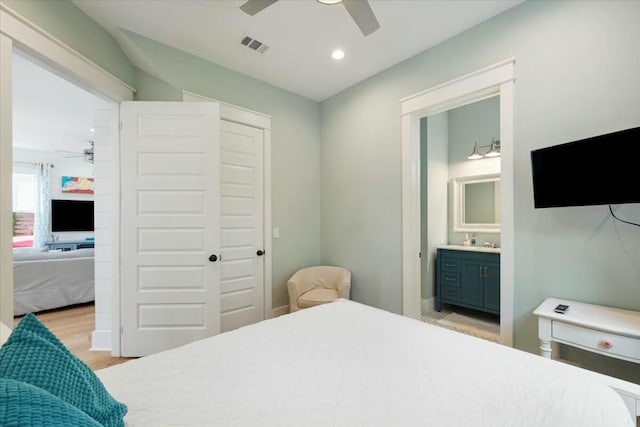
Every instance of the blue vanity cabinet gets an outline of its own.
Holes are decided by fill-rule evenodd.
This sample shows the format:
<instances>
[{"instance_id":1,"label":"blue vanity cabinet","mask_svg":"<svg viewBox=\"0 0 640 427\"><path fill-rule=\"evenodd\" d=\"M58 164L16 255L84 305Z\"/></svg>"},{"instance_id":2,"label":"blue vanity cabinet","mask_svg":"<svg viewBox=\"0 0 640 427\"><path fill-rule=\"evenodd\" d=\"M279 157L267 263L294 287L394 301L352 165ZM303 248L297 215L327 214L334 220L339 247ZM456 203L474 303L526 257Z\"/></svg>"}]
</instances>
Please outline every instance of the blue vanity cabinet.
<instances>
[{"instance_id":1,"label":"blue vanity cabinet","mask_svg":"<svg viewBox=\"0 0 640 427\"><path fill-rule=\"evenodd\" d=\"M500 273L499 254L498 257L498 263L492 263L489 262L485 264L485 275L483 283L483 307L489 312L496 314L500 314Z\"/></svg>"},{"instance_id":2,"label":"blue vanity cabinet","mask_svg":"<svg viewBox=\"0 0 640 427\"><path fill-rule=\"evenodd\" d=\"M500 254L464 250L444 249L440 248L437 252L436 285L436 310L440 311L442 303L462 306L495 314L499 314L500 306Z\"/></svg>"},{"instance_id":3,"label":"blue vanity cabinet","mask_svg":"<svg viewBox=\"0 0 640 427\"><path fill-rule=\"evenodd\" d=\"M461 283L462 283L459 302L473 308L482 309L483 303L483 278L484 267L483 263L478 260L475 260L475 255L461 260L462 269L461 274Z\"/></svg>"}]
</instances>

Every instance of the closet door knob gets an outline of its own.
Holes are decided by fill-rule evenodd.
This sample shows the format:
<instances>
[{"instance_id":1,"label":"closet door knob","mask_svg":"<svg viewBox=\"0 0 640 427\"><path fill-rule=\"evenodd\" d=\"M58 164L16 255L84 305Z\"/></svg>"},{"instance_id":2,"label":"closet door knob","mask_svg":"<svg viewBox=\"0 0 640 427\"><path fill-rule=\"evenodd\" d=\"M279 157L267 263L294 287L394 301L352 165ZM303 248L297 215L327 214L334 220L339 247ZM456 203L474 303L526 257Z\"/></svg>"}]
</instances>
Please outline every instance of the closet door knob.
<instances>
[{"instance_id":1,"label":"closet door knob","mask_svg":"<svg viewBox=\"0 0 640 427\"><path fill-rule=\"evenodd\" d=\"M265 252L262 250L258 250L257 253L258 256L260 256L264 255Z\"/></svg>"},{"instance_id":2,"label":"closet door knob","mask_svg":"<svg viewBox=\"0 0 640 427\"><path fill-rule=\"evenodd\" d=\"M211 255L210 255L208 259L209 259L210 262L216 262L218 260L218 256L214 254L213 254Z\"/></svg>"}]
</instances>

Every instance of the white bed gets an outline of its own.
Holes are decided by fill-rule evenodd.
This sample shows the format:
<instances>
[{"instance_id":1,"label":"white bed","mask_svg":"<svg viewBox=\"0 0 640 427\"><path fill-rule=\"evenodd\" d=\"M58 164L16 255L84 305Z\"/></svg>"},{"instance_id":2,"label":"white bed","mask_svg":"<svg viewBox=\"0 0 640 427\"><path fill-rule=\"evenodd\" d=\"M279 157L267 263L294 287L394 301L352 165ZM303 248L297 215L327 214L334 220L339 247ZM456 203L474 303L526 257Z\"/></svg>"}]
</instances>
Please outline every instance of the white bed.
<instances>
[{"instance_id":1,"label":"white bed","mask_svg":"<svg viewBox=\"0 0 640 427\"><path fill-rule=\"evenodd\" d=\"M636 426L620 396L609 387L580 369L349 301L339 301L301 311L96 372L113 396L128 406L127 425L291 426L563 426L631 427Z\"/></svg>"}]
</instances>

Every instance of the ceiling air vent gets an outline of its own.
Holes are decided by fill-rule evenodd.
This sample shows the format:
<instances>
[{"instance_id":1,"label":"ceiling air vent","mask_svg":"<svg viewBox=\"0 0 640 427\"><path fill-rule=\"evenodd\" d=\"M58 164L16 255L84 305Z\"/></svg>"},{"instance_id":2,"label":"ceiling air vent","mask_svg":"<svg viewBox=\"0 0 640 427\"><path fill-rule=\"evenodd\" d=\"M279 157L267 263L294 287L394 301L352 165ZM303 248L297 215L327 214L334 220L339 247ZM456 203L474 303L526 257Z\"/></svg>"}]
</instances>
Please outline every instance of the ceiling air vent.
<instances>
[{"instance_id":1,"label":"ceiling air vent","mask_svg":"<svg viewBox=\"0 0 640 427\"><path fill-rule=\"evenodd\" d=\"M246 35L244 35L241 41L241 44L251 49L260 53L263 53L270 47L265 44L261 42Z\"/></svg>"}]
</instances>

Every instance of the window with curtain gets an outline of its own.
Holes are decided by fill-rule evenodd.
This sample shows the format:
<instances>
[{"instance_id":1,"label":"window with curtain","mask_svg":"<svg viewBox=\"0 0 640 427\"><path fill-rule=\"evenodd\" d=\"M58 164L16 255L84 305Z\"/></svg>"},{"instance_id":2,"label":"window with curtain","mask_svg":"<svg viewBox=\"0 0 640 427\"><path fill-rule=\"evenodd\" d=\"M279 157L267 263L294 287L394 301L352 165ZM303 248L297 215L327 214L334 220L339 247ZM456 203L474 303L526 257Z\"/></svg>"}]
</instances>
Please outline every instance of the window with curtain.
<instances>
[{"instance_id":1,"label":"window with curtain","mask_svg":"<svg viewBox=\"0 0 640 427\"><path fill-rule=\"evenodd\" d=\"M33 247L33 241L34 227L36 204L36 178L35 173L14 173L12 178L13 226L13 247Z\"/></svg>"}]
</instances>

